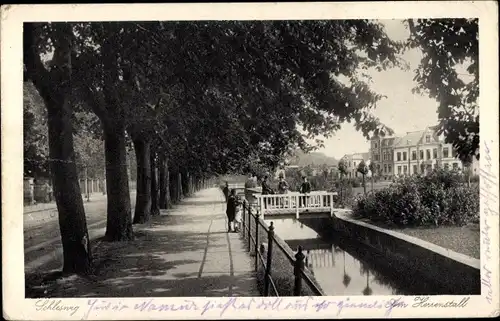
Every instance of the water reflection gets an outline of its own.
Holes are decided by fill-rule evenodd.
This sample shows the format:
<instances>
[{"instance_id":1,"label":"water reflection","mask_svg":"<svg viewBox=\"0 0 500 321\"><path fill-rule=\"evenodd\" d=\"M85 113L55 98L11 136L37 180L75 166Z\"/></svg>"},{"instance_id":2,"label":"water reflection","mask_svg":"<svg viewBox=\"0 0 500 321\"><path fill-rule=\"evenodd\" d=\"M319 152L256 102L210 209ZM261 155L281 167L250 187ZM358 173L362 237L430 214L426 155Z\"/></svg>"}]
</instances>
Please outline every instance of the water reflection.
<instances>
[{"instance_id":1,"label":"water reflection","mask_svg":"<svg viewBox=\"0 0 500 321\"><path fill-rule=\"evenodd\" d=\"M434 284L427 283L420 277L410 274L391 264L381 255L367 248L341 238L337 238L330 240L321 239L318 234L307 226L293 219L285 219L281 220L273 220L276 233L289 244L294 251L299 245L303 247L307 255L306 263L320 285L327 295L392 295L445 294L442 290L436 288Z\"/></svg>"}]
</instances>

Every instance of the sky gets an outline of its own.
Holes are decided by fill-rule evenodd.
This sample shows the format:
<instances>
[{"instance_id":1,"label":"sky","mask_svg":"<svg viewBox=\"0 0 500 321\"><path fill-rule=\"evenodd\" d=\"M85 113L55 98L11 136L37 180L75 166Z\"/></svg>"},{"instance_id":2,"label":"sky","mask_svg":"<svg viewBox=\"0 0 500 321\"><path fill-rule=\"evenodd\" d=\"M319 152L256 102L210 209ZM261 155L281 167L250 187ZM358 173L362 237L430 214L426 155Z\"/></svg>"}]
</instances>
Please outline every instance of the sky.
<instances>
[{"instance_id":1,"label":"sky","mask_svg":"<svg viewBox=\"0 0 500 321\"><path fill-rule=\"evenodd\" d=\"M374 70L368 73L373 77L372 90L387 97L378 102L373 114L381 120L381 122L393 129L396 135L402 135L409 131L421 130L430 125L436 125L438 120L437 113L437 101L426 96L411 93L416 84L413 79L417 67L421 59L421 52L417 48L406 52L402 57L411 66L408 71L395 68L380 72ZM353 124L346 123L330 138L317 137L324 140L324 147L317 151L339 159L344 155L353 153L369 151L369 143L363 136L361 132L356 131ZM394 40L404 40L408 38L409 32L400 20L381 20L389 37Z\"/></svg>"}]
</instances>

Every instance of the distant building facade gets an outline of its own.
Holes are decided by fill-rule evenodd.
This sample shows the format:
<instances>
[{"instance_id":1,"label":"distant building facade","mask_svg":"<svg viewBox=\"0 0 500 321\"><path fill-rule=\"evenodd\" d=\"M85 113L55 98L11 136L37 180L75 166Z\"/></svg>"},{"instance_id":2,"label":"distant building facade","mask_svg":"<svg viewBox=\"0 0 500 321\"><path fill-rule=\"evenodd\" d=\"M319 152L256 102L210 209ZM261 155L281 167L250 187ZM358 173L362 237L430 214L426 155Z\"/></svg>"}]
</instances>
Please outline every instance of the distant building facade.
<instances>
[{"instance_id":1,"label":"distant building facade","mask_svg":"<svg viewBox=\"0 0 500 321\"><path fill-rule=\"evenodd\" d=\"M346 165L347 172L347 176L348 178L361 177L361 175L357 170L358 165L363 161L366 163L370 160L370 153L366 152L368 153L359 153L347 154L342 157L342 159Z\"/></svg>"},{"instance_id":2,"label":"distant building facade","mask_svg":"<svg viewBox=\"0 0 500 321\"><path fill-rule=\"evenodd\" d=\"M438 135L436 128L432 126L428 126L423 130L408 132L403 136L375 137L370 140L370 159L375 165L375 175L384 180L391 180L395 177L400 176L418 174L426 174L434 169L441 168L449 170L457 170L462 171L464 166L462 162L457 158L457 154L452 145L444 143L444 136ZM479 175L479 163L475 158L471 165L471 175Z\"/></svg>"},{"instance_id":3,"label":"distant building facade","mask_svg":"<svg viewBox=\"0 0 500 321\"><path fill-rule=\"evenodd\" d=\"M443 168L446 170L463 170L463 163L457 158L457 154L452 145L444 143L444 137L438 135L434 127L427 127L423 130L419 131L409 132L404 136L396 140L393 153L394 163L394 170L395 176L400 176L418 174L426 174L437 168Z\"/></svg>"},{"instance_id":4,"label":"distant building facade","mask_svg":"<svg viewBox=\"0 0 500 321\"><path fill-rule=\"evenodd\" d=\"M371 160L375 165L375 171L374 175L384 180L391 180L394 175L394 144L397 137L376 137L371 140L370 152L370 156Z\"/></svg>"}]
</instances>

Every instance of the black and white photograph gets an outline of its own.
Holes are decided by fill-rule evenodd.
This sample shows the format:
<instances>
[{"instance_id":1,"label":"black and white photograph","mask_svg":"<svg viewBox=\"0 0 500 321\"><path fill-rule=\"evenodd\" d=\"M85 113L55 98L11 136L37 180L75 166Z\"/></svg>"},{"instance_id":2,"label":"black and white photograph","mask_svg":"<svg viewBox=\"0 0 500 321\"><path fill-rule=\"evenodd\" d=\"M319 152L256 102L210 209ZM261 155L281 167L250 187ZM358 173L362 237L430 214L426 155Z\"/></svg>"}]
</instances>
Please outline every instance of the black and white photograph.
<instances>
[{"instance_id":1,"label":"black and white photograph","mask_svg":"<svg viewBox=\"0 0 500 321\"><path fill-rule=\"evenodd\" d=\"M22 305L4 307L4 316L50 320L134 318L336 318L340 317L499 316L498 212L498 91L498 56L489 54L494 63L483 62L483 40L498 54L498 27L497 20L499 7L489 0L478 6L477 12L490 11L488 15L441 16L457 2L437 1L437 17L411 12L420 4L408 1L408 17L375 16L369 8L385 2L365 3L367 12L355 18L350 10L327 19L322 4L332 10L341 3L308 4L317 14L301 18L300 3L254 4L256 12L291 12L287 5L297 11L297 18L240 18L251 4L231 4L238 15L223 17L213 4L196 4L183 10L183 18L175 19L176 4L162 20L150 8L153 18L107 18L76 13L83 5L74 6L70 16L52 19L40 15L35 21L21 16L17 55L7 59L2 43L2 67L19 60L19 75L11 78L2 71L2 175L2 195L14 206L2 211L3 241L3 265L11 253L18 254L6 271L17 271L16 279L4 272ZM216 14L196 17L195 13L213 5ZM12 6L1 13L7 21L16 8ZM3 143L18 134L16 142Z\"/></svg>"}]
</instances>

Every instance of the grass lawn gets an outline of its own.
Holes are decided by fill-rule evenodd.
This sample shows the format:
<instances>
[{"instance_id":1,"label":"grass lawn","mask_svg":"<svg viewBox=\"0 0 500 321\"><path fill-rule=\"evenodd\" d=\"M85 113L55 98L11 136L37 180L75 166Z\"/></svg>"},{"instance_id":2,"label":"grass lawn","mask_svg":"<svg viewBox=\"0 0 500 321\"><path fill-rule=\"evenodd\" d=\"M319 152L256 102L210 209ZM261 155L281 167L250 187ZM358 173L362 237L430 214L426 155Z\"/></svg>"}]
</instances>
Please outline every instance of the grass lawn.
<instances>
[{"instance_id":1,"label":"grass lawn","mask_svg":"<svg viewBox=\"0 0 500 321\"><path fill-rule=\"evenodd\" d=\"M399 232L418 238L454 251L460 253L479 259L480 257L480 233L479 224L470 224L462 227L454 226L447 226L431 228L412 228L398 229L392 228L392 230Z\"/></svg>"},{"instance_id":2,"label":"grass lawn","mask_svg":"<svg viewBox=\"0 0 500 321\"><path fill-rule=\"evenodd\" d=\"M375 223L365 219L359 219L361 221L387 229L409 235L454 251L478 259L480 258L480 231L479 224L475 223L471 223L462 227L456 226L423 227L417 227L399 228L380 223Z\"/></svg>"}]
</instances>

